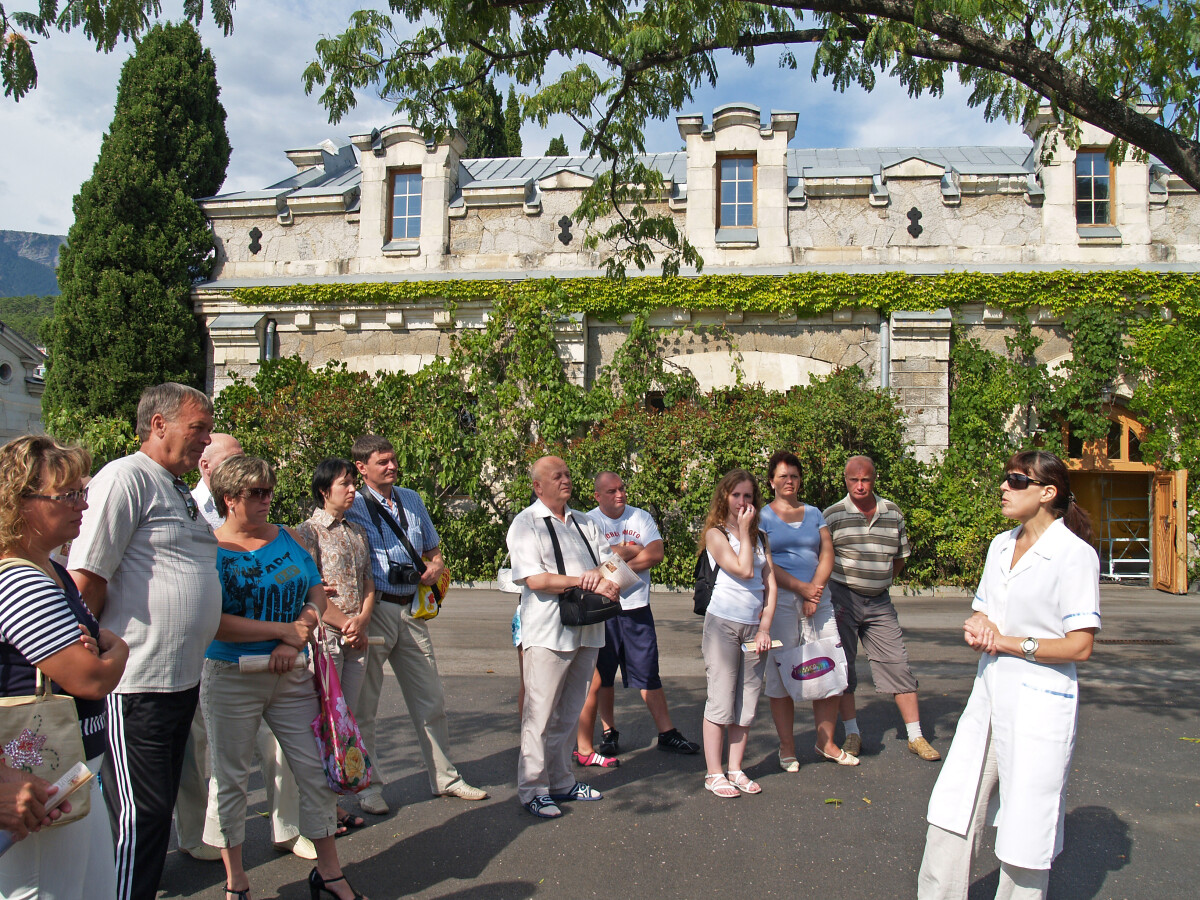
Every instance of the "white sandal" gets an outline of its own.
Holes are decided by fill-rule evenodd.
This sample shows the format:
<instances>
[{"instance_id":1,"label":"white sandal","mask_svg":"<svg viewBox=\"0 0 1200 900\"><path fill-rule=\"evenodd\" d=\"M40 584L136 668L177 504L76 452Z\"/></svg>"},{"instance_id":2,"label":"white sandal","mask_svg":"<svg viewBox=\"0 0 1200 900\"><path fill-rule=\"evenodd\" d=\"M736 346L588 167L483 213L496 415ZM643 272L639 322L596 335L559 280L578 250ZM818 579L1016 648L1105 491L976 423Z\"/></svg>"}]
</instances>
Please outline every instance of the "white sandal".
<instances>
[{"instance_id":1,"label":"white sandal","mask_svg":"<svg viewBox=\"0 0 1200 900\"><path fill-rule=\"evenodd\" d=\"M814 750L822 757L839 765L844 766L857 766L861 763L858 758L849 754L844 749L839 749L839 756L834 756L827 754L818 747L814 746Z\"/></svg>"},{"instance_id":2,"label":"white sandal","mask_svg":"<svg viewBox=\"0 0 1200 900\"><path fill-rule=\"evenodd\" d=\"M722 773L707 774L704 779L704 788L716 796L725 799L735 799L740 796L740 790Z\"/></svg>"}]
</instances>

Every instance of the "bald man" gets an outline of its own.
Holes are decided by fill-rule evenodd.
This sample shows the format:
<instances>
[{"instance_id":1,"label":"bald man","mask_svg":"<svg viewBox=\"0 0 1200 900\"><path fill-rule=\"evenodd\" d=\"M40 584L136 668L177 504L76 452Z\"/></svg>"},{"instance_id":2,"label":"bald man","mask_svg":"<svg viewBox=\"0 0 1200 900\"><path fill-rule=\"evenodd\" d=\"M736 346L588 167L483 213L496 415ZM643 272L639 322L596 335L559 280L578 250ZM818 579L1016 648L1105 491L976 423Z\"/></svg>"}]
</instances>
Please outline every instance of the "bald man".
<instances>
[{"instance_id":1,"label":"bald man","mask_svg":"<svg viewBox=\"0 0 1200 900\"><path fill-rule=\"evenodd\" d=\"M856 719L855 694L857 683L855 664L860 639L869 656L876 692L893 694L907 731L908 749L925 761L938 761L941 757L922 734L917 697L917 681L910 667L897 614L888 591L911 553L902 514L897 505L875 494L876 468L871 458L864 456L853 456L847 461L844 474L848 495L823 512L834 546L834 567L829 584L839 633L848 663L848 686L840 701L840 711L847 733L843 751L856 757L861 752L862 740Z\"/></svg>"},{"instance_id":2,"label":"bald man","mask_svg":"<svg viewBox=\"0 0 1200 900\"><path fill-rule=\"evenodd\" d=\"M224 522L224 517L219 515L212 497L210 487L211 474L223 461L232 456L244 455L243 448L235 437L226 433L212 433L210 443L201 456L198 466L201 478L195 489L191 493L205 519L214 530L220 527Z\"/></svg>"},{"instance_id":3,"label":"bald man","mask_svg":"<svg viewBox=\"0 0 1200 900\"><path fill-rule=\"evenodd\" d=\"M522 586L520 605L525 699L521 720L521 740L518 767L518 798L527 811L539 818L561 817L560 802L602 800L601 793L572 775L571 758L577 724L605 635L603 623L576 627L562 625L559 613L559 595L573 586L600 593L615 601L620 597L617 584L601 576L598 566L613 554L591 519L566 505L572 493L572 480L564 460L549 455L536 461L530 471L536 501L516 516L507 534L514 583Z\"/></svg>"},{"instance_id":4,"label":"bald man","mask_svg":"<svg viewBox=\"0 0 1200 900\"><path fill-rule=\"evenodd\" d=\"M701 747L683 736L672 723L660 676L658 647L654 620L650 607L650 569L662 561L665 548L658 528L650 513L628 504L625 483L619 474L607 470L595 476L593 497L598 504L588 514L614 552L639 576L638 583L621 592L621 612L605 623L605 643L598 656L597 669L579 721L575 762L582 766L614 767L620 750L614 714L615 677L619 667L624 686L638 688L656 726L660 751L694 755ZM597 711L603 728L603 738L598 747L593 747Z\"/></svg>"}]
</instances>

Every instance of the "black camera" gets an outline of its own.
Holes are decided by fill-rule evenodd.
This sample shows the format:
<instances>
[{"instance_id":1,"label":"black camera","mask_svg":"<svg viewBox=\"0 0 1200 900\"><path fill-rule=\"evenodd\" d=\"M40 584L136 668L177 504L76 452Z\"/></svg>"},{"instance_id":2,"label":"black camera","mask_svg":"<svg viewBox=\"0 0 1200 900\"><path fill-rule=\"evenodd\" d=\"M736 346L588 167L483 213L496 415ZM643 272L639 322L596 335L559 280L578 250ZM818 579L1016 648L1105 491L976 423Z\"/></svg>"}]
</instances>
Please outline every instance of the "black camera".
<instances>
[{"instance_id":1,"label":"black camera","mask_svg":"<svg viewBox=\"0 0 1200 900\"><path fill-rule=\"evenodd\" d=\"M412 564L404 564L389 560L389 567L387 577L388 583L392 585L416 585L420 583L421 575Z\"/></svg>"}]
</instances>

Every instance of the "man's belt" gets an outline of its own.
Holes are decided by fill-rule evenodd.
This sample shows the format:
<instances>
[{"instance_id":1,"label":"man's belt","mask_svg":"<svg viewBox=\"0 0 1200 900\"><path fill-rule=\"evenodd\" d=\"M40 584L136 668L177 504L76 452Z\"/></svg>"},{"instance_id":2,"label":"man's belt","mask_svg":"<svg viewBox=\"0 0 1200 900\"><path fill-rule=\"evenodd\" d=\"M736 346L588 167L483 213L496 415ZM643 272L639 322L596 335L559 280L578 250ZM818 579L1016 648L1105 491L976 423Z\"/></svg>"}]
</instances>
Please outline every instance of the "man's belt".
<instances>
[{"instance_id":1,"label":"man's belt","mask_svg":"<svg viewBox=\"0 0 1200 900\"><path fill-rule=\"evenodd\" d=\"M415 594L403 595L405 596L380 591L376 591L376 598L383 602L406 606L411 604Z\"/></svg>"}]
</instances>

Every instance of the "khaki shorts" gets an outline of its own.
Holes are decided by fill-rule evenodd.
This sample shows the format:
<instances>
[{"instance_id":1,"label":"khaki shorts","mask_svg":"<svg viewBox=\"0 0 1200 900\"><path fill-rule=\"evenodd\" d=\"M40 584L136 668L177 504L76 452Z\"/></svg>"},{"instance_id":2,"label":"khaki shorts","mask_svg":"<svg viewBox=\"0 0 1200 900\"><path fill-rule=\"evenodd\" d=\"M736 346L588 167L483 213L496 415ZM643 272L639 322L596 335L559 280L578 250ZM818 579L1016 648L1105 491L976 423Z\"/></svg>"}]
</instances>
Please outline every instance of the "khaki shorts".
<instances>
[{"instance_id":1,"label":"khaki shorts","mask_svg":"<svg viewBox=\"0 0 1200 900\"><path fill-rule=\"evenodd\" d=\"M707 699L703 718L718 725L749 726L754 719L758 698L761 691L766 663L766 654L743 651L743 642L753 641L759 625L738 623L707 613L704 620L702 646L707 678Z\"/></svg>"}]
</instances>

